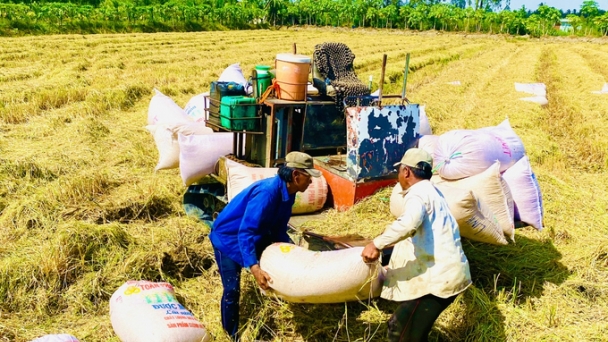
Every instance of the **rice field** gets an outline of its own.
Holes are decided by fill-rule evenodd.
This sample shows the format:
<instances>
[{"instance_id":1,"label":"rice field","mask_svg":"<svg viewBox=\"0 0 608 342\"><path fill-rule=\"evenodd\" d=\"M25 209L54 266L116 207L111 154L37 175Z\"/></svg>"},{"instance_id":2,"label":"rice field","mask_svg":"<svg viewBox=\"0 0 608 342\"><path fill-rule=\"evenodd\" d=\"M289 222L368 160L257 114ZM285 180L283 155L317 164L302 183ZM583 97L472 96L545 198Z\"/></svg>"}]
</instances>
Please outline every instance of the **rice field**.
<instances>
[{"instance_id":1,"label":"rice field","mask_svg":"<svg viewBox=\"0 0 608 342\"><path fill-rule=\"evenodd\" d=\"M438 320L431 334L431 341L608 341L608 167L608 95L591 94L608 82L608 39L538 39L497 36L338 29L291 29L283 30L104 35L73 35L8 38L0 39L0 341L29 341L44 334L69 333L86 342L119 341L110 324L108 298L128 279L167 280L175 286L178 298L208 329L216 341L227 341L220 324L219 306L221 284L208 239L208 227L186 216L180 204L185 189L177 169L153 173L158 155L152 136L145 129L149 101L156 87L183 107L192 96L207 91L225 67L238 61L247 73L257 64L272 64L276 53L289 52L295 42L299 53L311 56L315 45L327 41L345 42L356 55L355 68L364 83L371 74L377 89L383 53L388 55L384 93L400 93L405 55L412 54L407 89L409 101L425 105L434 134L462 128L471 129L498 124L507 117L522 139L543 192L546 227L541 233L529 227L516 230L515 245L495 246L464 241L474 283ZM381 300L347 304L315 305L289 304L265 297L257 291L253 277L244 273L242 288L241 323L244 341L384 341L386 322L396 304ZM357 234L374 238L391 219L388 207L389 190L382 191L346 212L329 211L325 217L304 223L305 227L319 233L334 235ZM518 99L529 95L515 91L514 82L541 82L547 85L549 105L543 107Z\"/></svg>"}]
</instances>

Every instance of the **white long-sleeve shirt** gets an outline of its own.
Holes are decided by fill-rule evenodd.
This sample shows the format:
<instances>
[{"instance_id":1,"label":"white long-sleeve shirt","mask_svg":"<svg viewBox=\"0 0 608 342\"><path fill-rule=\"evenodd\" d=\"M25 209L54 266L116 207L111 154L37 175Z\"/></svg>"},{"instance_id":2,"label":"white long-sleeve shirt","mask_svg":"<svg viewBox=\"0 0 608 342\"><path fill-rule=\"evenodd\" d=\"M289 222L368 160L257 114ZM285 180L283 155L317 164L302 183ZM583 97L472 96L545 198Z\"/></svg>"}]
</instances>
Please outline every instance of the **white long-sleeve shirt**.
<instances>
[{"instance_id":1,"label":"white long-sleeve shirt","mask_svg":"<svg viewBox=\"0 0 608 342\"><path fill-rule=\"evenodd\" d=\"M401 193L404 197L405 212L400 217L387 227L383 234L373 240L374 244L378 249L382 249L391 244L396 243L391 256L381 297L392 301L403 301L415 299L430 294L443 298L447 298L462 292L471 285L471 279L468 261L463 251L457 222L449 210L447 203L430 181L424 180L415 184L405 191Z\"/></svg>"}]
</instances>

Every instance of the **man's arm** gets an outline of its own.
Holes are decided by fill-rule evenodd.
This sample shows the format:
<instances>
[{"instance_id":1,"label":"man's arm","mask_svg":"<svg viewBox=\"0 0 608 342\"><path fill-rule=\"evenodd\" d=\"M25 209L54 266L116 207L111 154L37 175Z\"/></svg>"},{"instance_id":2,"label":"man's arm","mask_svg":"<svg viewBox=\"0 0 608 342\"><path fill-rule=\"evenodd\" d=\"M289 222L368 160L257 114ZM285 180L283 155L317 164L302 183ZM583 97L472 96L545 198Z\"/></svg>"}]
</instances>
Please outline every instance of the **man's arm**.
<instances>
[{"instance_id":1,"label":"man's arm","mask_svg":"<svg viewBox=\"0 0 608 342\"><path fill-rule=\"evenodd\" d=\"M371 262L377 260L380 255L380 250L384 249L385 247L415 235L418 228L421 224L426 214L426 209L422 200L418 196L409 197L404 204L406 208L405 212L396 220L385 229L384 233L377 237L365 247L362 253L362 256L365 262Z\"/></svg>"},{"instance_id":2,"label":"man's arm","mask_svg":"<svg viewBox=\"0 0 608 342\"><path fill-rule=\"evenodd\" d=\"M272 203L271 196L267 193L259 189L255 189L252 193L244 213L239 230L238 237L239 247L243 260L244 267L249 268L258 263L255 242L255 237L261 235L260 229L261 223L264 216L267 215L269 210L274 210Z\"/></svg>"},{"instance_id":3,"label":"man's arm","mask_svg":"<svg viewBox=\"0 0 608 342\"><path fill-rule=\"evenodd\" d=\"M255 189L252 194L246 208L239 230L238 238L239 246L243 260L244 267L249 268L259 286L266 291L269 287L268 283L272 283L270 276L259 267L259 262L257 258L255 242L255 236L260 235L260 228L263 217L268 213L268 210L273 210L273 204L270 195L259 189Z\"/></svg>"}]
</instances>

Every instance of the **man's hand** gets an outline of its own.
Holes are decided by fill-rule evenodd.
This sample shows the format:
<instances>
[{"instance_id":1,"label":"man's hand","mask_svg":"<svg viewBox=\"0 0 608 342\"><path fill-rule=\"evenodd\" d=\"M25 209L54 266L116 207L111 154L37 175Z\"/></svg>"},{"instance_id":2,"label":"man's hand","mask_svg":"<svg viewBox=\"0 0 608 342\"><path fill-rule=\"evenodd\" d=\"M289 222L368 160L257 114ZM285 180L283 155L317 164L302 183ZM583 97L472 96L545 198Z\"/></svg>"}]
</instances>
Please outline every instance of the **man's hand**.
<instances>
[{"instance_id":1,"label":"man's hand","mask_svg":"<svg viewBox=\"0 0 608 342\"><path fill-rule=\"evenodd\" d=\"M271 287L269 287L269 282L271 285L272 281L272 280L268 274L259 267L259 264L256 264L252 266L251 265L250 269L256 280L259 286L262 290L267 290Z\"/></svg>"},{"instance_id":2,"label":"man's hand","mask_svg":"<svg viewBox=\"0 0 608 342\"><path fill-rule=\"evenodd\" d=\"M377 260L380 256L380 250L375 246L373 242L369 242L371 243L367 244L363 251L361 255L363 259L364 262L369 263Z\"/></svg>"}]
</instances>

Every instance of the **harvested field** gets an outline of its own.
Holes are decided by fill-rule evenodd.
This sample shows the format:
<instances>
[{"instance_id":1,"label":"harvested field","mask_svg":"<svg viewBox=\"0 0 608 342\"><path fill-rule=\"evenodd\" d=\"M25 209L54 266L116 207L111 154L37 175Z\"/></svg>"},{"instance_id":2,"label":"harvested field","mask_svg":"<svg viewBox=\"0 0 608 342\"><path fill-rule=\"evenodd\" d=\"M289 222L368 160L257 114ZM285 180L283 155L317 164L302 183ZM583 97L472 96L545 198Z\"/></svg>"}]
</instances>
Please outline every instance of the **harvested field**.
<instances>
[{"instance_id":1,"label":"harvested field","mask_svg":"<svg viewBox=\"0 0 608 342\"><path fill-rule=\"evenodd\" d=\"M216 341L226 341L220 322L221 283L208 238L208 227L186 216L180 204L184 190L178 169L153 173L158 157L153 138L145 128L149 101L156 87L183 107L192 96L206 91L227 65L238 62L247 73L257 64L272 64L276 53L289 52L296 41L299 53L311 55L316 44L327 41L342 41L352 49L359 78L365 82L371 74L377 87L383 53L388 55L386 93L400 93L405 55L411 53L408 99L425 105L434 134L461 128L473 129L498 124L507 117L523 141L544 195L545 228L541 233L530 227L516 230L515 243L504 247L467 242L463 244L471 265L474 284L439 319L431 334L431 341L605 341L608 334L608 140L608 95L591 95L608 81L608 39L533 39L498 36L334 29L293 29L285 30L105 35L78 35L7 38L0 39L0 341L28 341L43 334L69 333L86 342L119 341L110 324L108 299L128 279L167 280L175 286L178 299L206 325ZM244 341L384 341L386 322L396 304L382 300L334 305L301 305L284 303L259 295L253 277L244 272L241 319ZM346 212L329 211L325 217L304 223L315 232L333 235L358 234L372 238L391 220L388 200L391 191L385 189ZM547 85L549 105L543 107L517 99L528 95L514 91L514 82L541 82ZM447 84L459 80L460 86Z\"/></svg>"}]
</instances>

